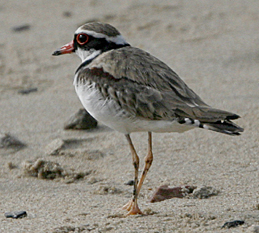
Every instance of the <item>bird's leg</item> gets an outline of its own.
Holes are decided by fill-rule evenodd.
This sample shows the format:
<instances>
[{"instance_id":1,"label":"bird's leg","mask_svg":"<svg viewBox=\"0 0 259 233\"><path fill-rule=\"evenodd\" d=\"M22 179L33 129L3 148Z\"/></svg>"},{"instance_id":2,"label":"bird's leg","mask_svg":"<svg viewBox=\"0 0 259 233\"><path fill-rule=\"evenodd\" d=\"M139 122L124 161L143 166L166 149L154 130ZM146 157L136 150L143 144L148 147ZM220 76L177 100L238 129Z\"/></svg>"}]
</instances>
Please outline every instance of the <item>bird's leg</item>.
<instances>
[{"instance_id":1,"label":"bird's leg","mask_svg":"<svg viewBox=\"0 0 259 233\"><path fill-rule=\"evenodd\" d=\"M148 171L152 164L153 159L152 146L152 133L150 132L148 132L148 153L146 157L145 158L145 163L143 171L137 187L137 191L136 195L138 195L142 186L143 183Z\"/></svg>"},{"instance_id":2,"label":"bird's leg","mask_svg":"<svg viewBox=\"0 0 259 233\"><path fill-rule=\"evenodd\" d=\"M139 160L134 147L130 138L129 135L126 135L128 141L130 146L133 158L133 162L135 169L135 178L133 195L133 199L128 202L123 208L128 210L129 211L128 215L138 214L142 214L137 204L137 198L148 171L149 171L153 161L152 144L152 133L150 132L148 132L148 153L146 157L145 158L145 163L143 171L140 179L139 182L137 177L138 173L137 174L139 162L137 162L137 169L136 171L135 161L134 157L136 156L137 157L137 161L139 161Z\"/></svg>"},{"instance_id":3,"label":"bird's leg","mask_svg":"<svg viewBox=\"0 0 259 233\"><path fill-rule=\"evenodd\" d=\"M142 213L138 206L137 201L138 191L137 193L138 183L138 176L139 162L139 158L137 154L131 139L129 134L127 134L125 135L130 147L131 152L133 161L133 165L135 169L134 187L133 192L133 197L127 204L123 206L123 209L127 209L129 211L128 215L142 214Z\"/></svg>"}]
</instances>

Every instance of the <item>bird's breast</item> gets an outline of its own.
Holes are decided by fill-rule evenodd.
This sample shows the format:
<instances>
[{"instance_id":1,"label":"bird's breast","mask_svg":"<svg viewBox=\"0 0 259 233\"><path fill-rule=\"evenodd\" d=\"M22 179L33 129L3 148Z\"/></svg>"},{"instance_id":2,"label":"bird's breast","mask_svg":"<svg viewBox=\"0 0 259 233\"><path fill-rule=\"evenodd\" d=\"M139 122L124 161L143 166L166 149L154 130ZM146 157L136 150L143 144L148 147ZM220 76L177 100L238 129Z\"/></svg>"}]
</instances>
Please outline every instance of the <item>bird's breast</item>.
<instances>
[{"instance_id":1,"label":"bird's breast","mask_svg":"<svg viewBox=\"0 0 259 233\"><path fill-rule=\"evenodd\" d=\"M134 117L129 113L120 107L120 105L113 99L109 97L104 96L97 84L89 81L82 84L76 84L75 89L78 96L85 109L98 121L103 123L113 129L123 133L130 133L131 131L132 125L134 121Z\"/></svg>"}]
</instances>

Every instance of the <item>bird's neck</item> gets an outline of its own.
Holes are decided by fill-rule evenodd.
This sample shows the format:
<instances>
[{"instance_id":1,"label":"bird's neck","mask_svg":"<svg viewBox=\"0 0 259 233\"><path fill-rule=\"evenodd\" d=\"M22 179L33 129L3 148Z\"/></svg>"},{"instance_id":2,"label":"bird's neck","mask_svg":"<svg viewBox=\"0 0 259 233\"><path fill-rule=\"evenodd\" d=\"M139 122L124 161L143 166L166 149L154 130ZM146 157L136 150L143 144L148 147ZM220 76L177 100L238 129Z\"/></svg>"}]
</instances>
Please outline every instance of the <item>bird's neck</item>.
<instances>
[{"instance_id":1,"label":"bird's neck","mask_svg":"<svg viewBox=\"0 0 259 233\"><path fill-rule=\"evenodd\" d=\"M77 55L82 59L82 63L80 65L77 69L75 73L76 73L82 68L88 65L89 64L96 58L101 54L108 51L121 48L124 47L130 46L130 44L123 44L108 43L110 44L106 46L101 50L90 50L88 54L86 52L84 55L80 54L80 51L77 52Z\"/></svg>"}]
</instances>

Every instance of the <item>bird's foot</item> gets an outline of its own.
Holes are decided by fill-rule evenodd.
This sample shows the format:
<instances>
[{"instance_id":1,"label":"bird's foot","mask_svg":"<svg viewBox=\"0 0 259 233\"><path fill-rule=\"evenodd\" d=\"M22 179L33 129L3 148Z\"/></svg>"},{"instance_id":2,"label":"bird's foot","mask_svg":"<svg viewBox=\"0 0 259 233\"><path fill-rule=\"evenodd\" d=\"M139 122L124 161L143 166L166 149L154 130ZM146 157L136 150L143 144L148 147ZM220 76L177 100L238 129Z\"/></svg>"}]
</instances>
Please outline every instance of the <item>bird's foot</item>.
<instances>
[{"instance_id":1,"label":"bird's foot","mask_svg":"<svg viewBox=\"0 0 259 233\"><path fill-rule=\"evenodd\" d=\"M127 213L127 217L129 215L134 215L138 214L143 215L143 213L139 208L137 202L133 200L130 200L129 202L122 207L122 209L125 209L130 212Z\"/></svg>"},{"instance_id":2,"label":"bird's foot","mask_svg":"<svg viewBox=\"0 0 259 233\"><path fill-rule=\"evenodd\" d=\"M127 202L122 208L123 209L128 210L128 212L131 208L133 203L133 200L131 200Z\"/></svg>"}]
</instances>

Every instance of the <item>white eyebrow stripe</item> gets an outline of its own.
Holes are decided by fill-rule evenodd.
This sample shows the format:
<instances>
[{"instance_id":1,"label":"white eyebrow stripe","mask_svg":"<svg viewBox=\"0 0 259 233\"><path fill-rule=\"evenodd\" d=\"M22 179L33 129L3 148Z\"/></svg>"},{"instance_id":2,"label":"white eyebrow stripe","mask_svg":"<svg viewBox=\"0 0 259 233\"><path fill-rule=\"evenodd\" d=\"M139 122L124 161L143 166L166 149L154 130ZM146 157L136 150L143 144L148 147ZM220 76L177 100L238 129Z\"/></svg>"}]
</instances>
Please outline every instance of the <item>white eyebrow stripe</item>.
<instances>
[{"instance_id":1,"label":"white eyebrow stripe","mask_svg":"<svg viewBox=\"0 0 259 233\"><path fill-rule=\"evenodd\" d=\"M123 35L118 35L114 37L110 37L104 34L82 29L80 29L80 28L76 30L75 34L84 33L88 35L92 36L96 38L105 38L107 41L112 42L116 44L122 45L127 44L127 43L123 37L121 36Z\"/></svg>"}]
</instances>

